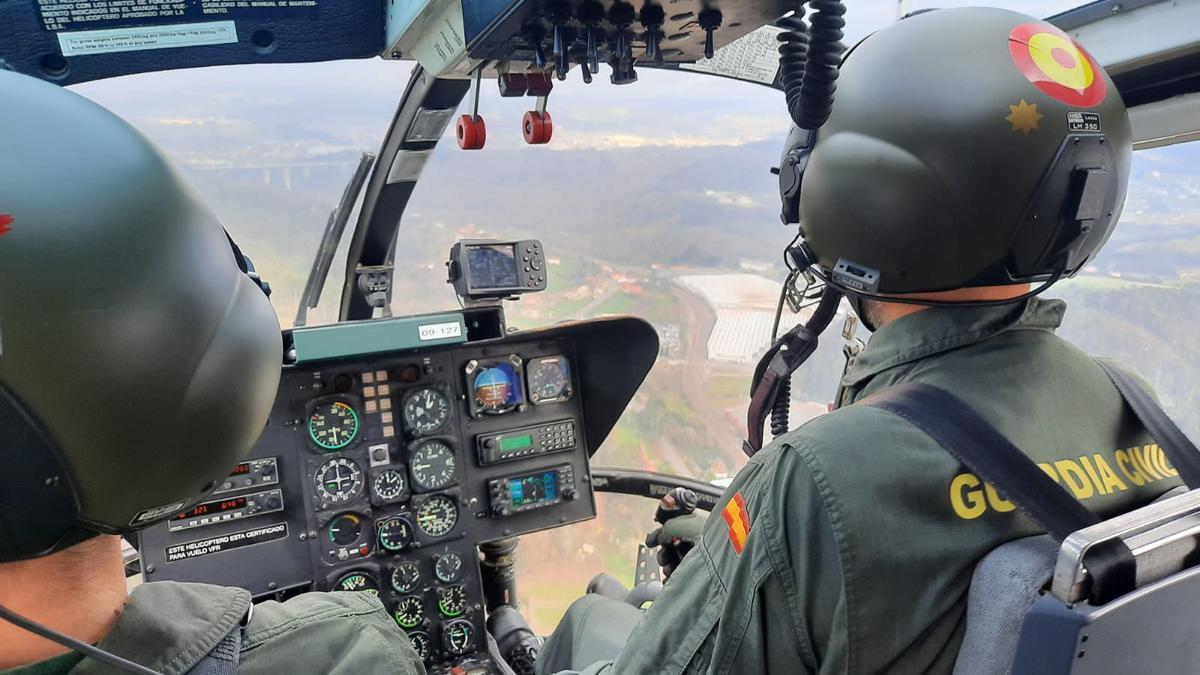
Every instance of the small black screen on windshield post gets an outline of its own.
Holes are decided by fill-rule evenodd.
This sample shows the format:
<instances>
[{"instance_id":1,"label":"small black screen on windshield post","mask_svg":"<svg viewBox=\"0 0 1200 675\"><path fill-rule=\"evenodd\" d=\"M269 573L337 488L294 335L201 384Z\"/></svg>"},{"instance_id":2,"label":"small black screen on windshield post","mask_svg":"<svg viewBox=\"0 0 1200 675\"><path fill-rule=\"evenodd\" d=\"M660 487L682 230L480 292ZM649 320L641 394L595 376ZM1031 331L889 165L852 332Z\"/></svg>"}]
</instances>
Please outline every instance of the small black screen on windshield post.
<instances>
[{"instance_id":1,"label":"small black screen on windshield post","mask_svg":"<svg viewBox=\"0 0 1200 675\"><path fill-rule=\"evenodd\" d=\"M496 245L494 246L472 246L467 248L467 254L470 279L470 286L474 289L486 289L513 288L519 286L516 253L513 245Z\"/></svg>"}]
</instances>

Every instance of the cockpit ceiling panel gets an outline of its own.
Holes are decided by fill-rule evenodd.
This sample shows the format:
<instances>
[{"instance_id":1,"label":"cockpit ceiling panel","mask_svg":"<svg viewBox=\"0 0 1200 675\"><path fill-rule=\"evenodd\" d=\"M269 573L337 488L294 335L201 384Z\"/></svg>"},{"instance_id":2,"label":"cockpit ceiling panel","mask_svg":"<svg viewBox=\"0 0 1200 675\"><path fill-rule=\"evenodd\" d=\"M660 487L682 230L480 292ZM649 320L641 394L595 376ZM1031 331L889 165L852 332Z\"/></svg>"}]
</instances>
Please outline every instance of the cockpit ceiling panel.
<instances>
[{"instance_id":1,"label":"cockpit ceiling panel","mask_svg":"<svg viewBox=\"0 0 1200 675\"><path fill-rule=\"evenodd\" d=\"M524 0L463 0L463 15L468 51L472 58L531 62L535 60L531 37L538 37L548 55L555 24L552 8L559 12L559 23L565 27L563 36L569 50L578 57L585 53L588 9L599 18L595 24L601 63L613 55L619 30L629 31L634 56L642 66L656 61L646 55L647 26L642 22L644 9L649 6L661 7L663 24L657 30L661 40L663 63L692 63L704 59L706 31L702 23L718 22L712 36L714 48L720 48L765 25L771 24L794 7L794 3L786 0L723 0L716 2L701 0L671 0L664 2L644 2L640 0L567 0L556 4ZM716 12L701 19L706 10ZM572 58L572 65L578 64L578 58Z\"/></svg>"},{"instance_id":2,"label":"cockpit ceiling panel","mask_svg":"<svg viewBox=\"0 0 1200 675\"><path fill-rule=\"evenodd\" d=\"M17 2L0 2L0 66L64 85L142 72L245 63L304 62L373 57L383 48L384 34L383 2L359 0L152 0L137 3L124 0L24 0Z\"/></svg>"}]
</instances>

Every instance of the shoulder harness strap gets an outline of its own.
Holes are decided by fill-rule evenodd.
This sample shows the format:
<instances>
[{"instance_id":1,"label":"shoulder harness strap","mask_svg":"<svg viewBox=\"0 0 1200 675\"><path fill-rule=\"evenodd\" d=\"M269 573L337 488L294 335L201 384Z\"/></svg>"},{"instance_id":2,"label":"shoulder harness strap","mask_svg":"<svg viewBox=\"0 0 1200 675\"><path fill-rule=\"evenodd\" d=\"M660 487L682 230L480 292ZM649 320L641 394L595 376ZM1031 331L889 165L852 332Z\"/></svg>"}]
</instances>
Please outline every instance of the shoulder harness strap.
<instances>
[{"instance_id":1,"label":"shoulder harness strap","mask_svg":"<svg viewBox=\"0 0 1200 675\"><path fill-rule=\"evenodd\" d=\"M1096 359L1097 364L1101 367L1116 387L1127 405L1146 429L1154 440L1158 442L1189 488L1194 489L1200 486L1200 451L1169 417L1157 402L1129 375L1112 365Z\"/></svg>"},{"instance_id":2,"label":"shoulder harness strap","mask_svg":"<svg viewBox=\"0 0 1200 675\"><path fill-rule=\"evenodd\" d=\"M913 424L995 489L1060 543L1074 532L1100 522L1099 518L1055 482L1028 457L974 410L944 389L922 383L907 383L892 387L859 402L891 413ZM1093 579L1088 599L1095 605L1101 605L1136 588L1136 560L1125 541L1117 538L1092 547L1084 559Z\"/></svg>"}]
</instances>

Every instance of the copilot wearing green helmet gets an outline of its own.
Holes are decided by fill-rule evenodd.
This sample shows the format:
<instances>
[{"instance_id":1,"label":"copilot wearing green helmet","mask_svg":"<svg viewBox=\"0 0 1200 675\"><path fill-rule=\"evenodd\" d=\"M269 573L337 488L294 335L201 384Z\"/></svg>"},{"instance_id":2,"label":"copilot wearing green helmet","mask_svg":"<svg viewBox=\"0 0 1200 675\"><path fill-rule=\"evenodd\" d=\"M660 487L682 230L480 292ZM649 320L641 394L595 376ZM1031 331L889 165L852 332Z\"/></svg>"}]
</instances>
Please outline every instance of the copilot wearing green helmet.
<instances>
[{"instance_id":1,"label":"copilot wearing green helmet","mask_svg":"<svg viewBox=\"0 0 1200 675\"><path fill-rule=\"evenodd\" d=\"M286 603L263 602L251 613L249 593L241 589L168 582L143 584L127 597L119 537L199 503L257 441L273 404L280 375L282 344L278 321L262 288L216 219L160 153L132 127L87 99L32 78L0 70L0 363L0 608L126 660L125 668L147 667L162 674L215 673L240 661L241 673L312 672L421 673L421 661L378 601L358 594L309 594ZM0 672L84 675L122 671L0 620Z\"/></svg>"},{"instance_id":2,"label":"copilot wearing green helmet","mask_svg":"<svg viewBox=\"0 0 1200 675\"><path fill-rule=\"evenodd\" d=\"M831 114L808 149L798 148L806 132L793 130L782 164L781 191L792 203L812 270L850 298L875 333L843 377L838 409L783 435L751 457L706 522L684 515L702 533L688 538L683 522L661 541L693 545L646 613L596 594L577 601L539 655L539 673L571 669L592 673L951 673L965 630L968 589L976 562L1002 543L1039 532L1035 525L919 429L882 410L854 403L900 383L919 382L939 386L970 406L1090 509L1105 518L1141 506L1180 482L1095 360L1053 334L1066 314L1064 302L1034 298L1037 291L1081 269L1112 233L1126 194L1132 138L1126 109L1112 81L1085 50L1051 24L1004 9L944 9L911 16L863 40L845 56Z\"/></svg>"}]
</instances>

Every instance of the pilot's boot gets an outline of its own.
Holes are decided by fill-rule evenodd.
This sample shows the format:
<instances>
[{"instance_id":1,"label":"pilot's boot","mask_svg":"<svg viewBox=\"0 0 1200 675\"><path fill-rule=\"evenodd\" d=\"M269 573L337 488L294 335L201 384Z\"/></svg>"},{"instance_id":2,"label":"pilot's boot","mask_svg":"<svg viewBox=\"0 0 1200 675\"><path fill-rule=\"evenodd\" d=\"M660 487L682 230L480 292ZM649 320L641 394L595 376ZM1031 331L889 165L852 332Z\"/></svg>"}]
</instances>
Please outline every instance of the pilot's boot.
<instances>
[{"instance_id":1,"label":"pilot's boot","mask_svg":"<svg viewBox=\"0 0 1200 675\"><path fill-rule=\"evenodd\" d=\"M535 634L520 612L510 606L505 605L498 608L489 615L487 625L489 631L496 641L500 653L517 675L533 675L535 665L543 640Z\"/></svg>"},{"instance_id":2,"label":"pilot's boot","mask_svg":"<svg viewBox=\"0 0 1200 675\"><path fill-rule=\"evenodd\" d=\"M590 594L597 594L617 600L624 600L630 590L614 577L606 573L599 573L590 581L587 587L586 592Z\"/></svg>"}]
</instances>

